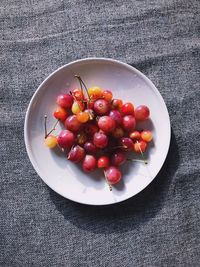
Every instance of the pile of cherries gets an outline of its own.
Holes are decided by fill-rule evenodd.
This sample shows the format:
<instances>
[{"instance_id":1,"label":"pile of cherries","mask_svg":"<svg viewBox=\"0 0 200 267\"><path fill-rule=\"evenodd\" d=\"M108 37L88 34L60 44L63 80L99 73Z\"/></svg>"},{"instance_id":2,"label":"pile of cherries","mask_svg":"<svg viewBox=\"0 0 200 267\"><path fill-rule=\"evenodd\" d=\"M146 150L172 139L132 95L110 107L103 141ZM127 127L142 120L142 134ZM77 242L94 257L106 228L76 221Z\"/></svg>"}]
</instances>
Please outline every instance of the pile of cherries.
<instances>
[{"instance_id":1,"label":"pile of cherries","mask_svg":"<svg viewBox=\"0 0 200 267\"><path fill-rule=\"evenodd\" d=\"M104 169L105 178L111 189L111 185L118 183L121 179L122 175L119 166L127 161L127 151L139 152L143 158L143 153L146 149L148 144L152 139L152 132L148 130L137 131L136 128L137 122L147 120L150 114L149 108L145 105L141 105L135 108L131 102L123 103L121 99L113 98L113 93L109 90L103 90L99 87L95 86L88 89L79 75L74 76L79 80L80 88L72 90L69 94L61 94L57 97L57 101L58 106L53 115L57 120L51 131L47 133L46 121L48 116L45 116L45 143L49 148L60 147L67 156L67 159L75 163L82 162L82 170L89 173L97 168ZM66 129L61 131L58 137L52 134L58 122L63 123Z\"/></svg>"}]
</instances>

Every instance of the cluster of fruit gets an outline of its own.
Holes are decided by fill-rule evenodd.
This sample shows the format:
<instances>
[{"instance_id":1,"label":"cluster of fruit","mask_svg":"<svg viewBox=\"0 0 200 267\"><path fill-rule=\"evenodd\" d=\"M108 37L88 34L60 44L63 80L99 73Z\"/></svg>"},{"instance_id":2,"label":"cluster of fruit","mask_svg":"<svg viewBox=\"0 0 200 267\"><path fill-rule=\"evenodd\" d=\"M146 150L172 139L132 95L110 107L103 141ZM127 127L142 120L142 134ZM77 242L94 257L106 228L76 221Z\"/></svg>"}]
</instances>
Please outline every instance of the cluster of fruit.
<instances>
[{"instance_id":1,"label":"cluster of fruit","mask_svg":"<svg viewBox=\"0 0 200 267\"><path fill-rule=\"evenodd\" d=\"M119 167L127 160L127 151L131 151L139 153L143 156L143 152L147 149L147 145L152 139L152 133L148 130L144 130L140 131L136 130L136 125L138 121L143 121L148 119L150 114L149 108L145 105L141 105L135 108L131 102L123 103L121 99L113 98L112 92L108 90L103 90L99 87L92 87L88 89L80 77L77 74L76 77L80 83L80 89L75 89L68 94L60 94L57 98L58 107L54 113L54 117L58 120L52 129L48 134L46 127L46 115L45 118L45 143L49 148L53 148L58 145L67 155L67 159L75 163L82 162L82 167L83 171L88 172L92 171L96 168L100 168L104 170L105 179L110 186L119 182L122 176ZM55 128L58 121L62 122L66 129L61 131L58 136L51 134Z\"/></svg>"}]
</instances>

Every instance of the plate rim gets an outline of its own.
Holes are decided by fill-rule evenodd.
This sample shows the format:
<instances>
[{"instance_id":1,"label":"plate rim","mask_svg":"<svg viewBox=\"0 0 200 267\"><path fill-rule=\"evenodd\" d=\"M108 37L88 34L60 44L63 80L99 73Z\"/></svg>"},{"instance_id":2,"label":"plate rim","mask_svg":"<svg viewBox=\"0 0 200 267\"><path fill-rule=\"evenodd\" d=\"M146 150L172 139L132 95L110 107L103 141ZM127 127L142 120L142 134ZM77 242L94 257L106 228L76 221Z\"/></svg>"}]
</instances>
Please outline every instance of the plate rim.
<instances>
[{"instance_id":1,"label":"plate rim","mask_svg":"<svg viewBox=\"0 0 200 267\"><path fill-rule=\"evenodd\" d=\"M165 102L161 94L157 88L154 84L147 76L137 69L131 65L130 65L119 60L114 59L105 57L86 57L88 58L79 59L75 60L63 65L48 75L38 87L32 96L25 113L24 130L24 140L27 153L30 161L34 169L38 175L46 185L47 185L55 192L65 198L80 204L96 206L104 206L117 204L121 202L125 201L135 196L140 193L152 183L152 182L157 176L164 164L166 160L169 150L171 138L171 126L169 113ZM37 95L46 82L58 72L63 69L74 64L80 63L82 62L86 62L89 61L98 61L105 62L116 63L125 67L132 71L133 71L145 80L145 82L151 86L154 92L159 98L161 101L166 112L168 121L167 123L169 127L168 128L168 133L167 131L168 139L167 137L168 142L166 147L167 147L165 156L163 157L163 161L159 169L151 181L141 190L135 194L126 198L125 199L113 202L109 202L104 204L98 203L100 204L94 203L86 203L83 201L78 201L75 199L67 197L63 194L58 191L60 190L55 190L51 185L42 178L43 174L41 173L39 168L38 166L33 159L28 139L28 120L34 100Z\"/></svg>"}]
</instances>

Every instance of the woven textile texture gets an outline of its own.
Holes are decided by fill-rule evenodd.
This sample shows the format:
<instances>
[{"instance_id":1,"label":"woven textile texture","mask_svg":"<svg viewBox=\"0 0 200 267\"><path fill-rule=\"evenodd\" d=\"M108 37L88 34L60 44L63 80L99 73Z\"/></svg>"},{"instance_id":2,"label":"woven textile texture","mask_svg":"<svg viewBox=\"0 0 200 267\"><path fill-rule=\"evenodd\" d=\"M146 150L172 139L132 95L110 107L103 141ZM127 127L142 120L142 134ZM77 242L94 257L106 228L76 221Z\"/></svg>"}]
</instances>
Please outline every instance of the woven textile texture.
<instances>
[{"instance_id":1,"label":"woven textile texture","mask_svg":"<svg viewBox=\"0 0 200 267\"><path fill-rule=\"evenodd\" d=\"M0 9L0 133L0 266L11 267L41 266L94 267L170 266L200 266L200 125L199 34L200 2L196 0L137 0L133 1L123 0L104 0L100 1L88 0L73 1L55 0L0 0ZM92 56L113 58L126 62L140 70L152 80L162 94L169 111L172 129L172 137L168 157L157 178L140 194L118 205L103 207L94 207L77 204L61 197L46 186L33 169L26 153L23 136L24 117L29 102L36 89L45 77L60 66L74 60Z\"/></svg>"}]
</instances>

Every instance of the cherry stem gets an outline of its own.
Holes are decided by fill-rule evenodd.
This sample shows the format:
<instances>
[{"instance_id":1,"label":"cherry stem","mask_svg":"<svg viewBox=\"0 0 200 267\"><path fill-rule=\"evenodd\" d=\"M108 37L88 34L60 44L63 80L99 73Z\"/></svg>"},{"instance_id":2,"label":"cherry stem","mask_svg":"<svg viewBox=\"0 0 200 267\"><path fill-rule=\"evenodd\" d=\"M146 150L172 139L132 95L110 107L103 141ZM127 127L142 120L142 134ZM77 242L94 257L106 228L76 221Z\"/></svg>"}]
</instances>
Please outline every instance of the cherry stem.
<instances>
[{"instance_id":1,"label":"cherry stem","mask_svg":"<svg viewBox=\"0 0 200 267\"><path fill-rule=\"evenodd\" d=\"M79 75L75 75L75 76L79 81L81 88L82 92L83 90L82 84L83 85L88 96L89 102L90 100L90 98L87 87L86 86L82 79Z\"/></svg>"},{"instance_id":2,"label":"cherry stem","mask_svg":"<svg viewBox=\"0 0 200 267\"><path fill-rule=\"evenodd\" d=\"M140 145L138 141L136 141L138 145L141 155L146 165L147 163L147 161L144 157L144 155L141 149Z\"/></svg>"},{"instance_id":3,"label":"cherry stem","mask_svg":"<svg viewBox=\"0 0 200 267\"><path fill-rule=\"evenodd\" d=\"M145 160L141 160L128 158L125 160L130 161L137 162L141 162L145 164L147 164L149 163Z\"/></svg>"},{"instance_id":4,"label":"cherry stem","mask_svg":"<svg viewBox=\"0 0 200 267\"><path fill-rule=\"evenodd\" d=\"M103 171L104 173L105 179L109 187L109 190L112 191L112 186L109 182L107 178L106 173L107 172Z\"/></svg>"},{"instance_id":5,"label":"cherry stem","mask_svg":"<svg viewBox=\"0 0 200 267\"><path fill-rule=\"evenodd\" d=\"M56 121L51 130L47 133L47 115L44 116L45 120L45 139L55 130L57 125L59 121L59 119Z\"/></svg>"},{"instance_id":6,"label":"cherry stem","mask_svg":"<svg viewBox=\"0 0 200 267\"><path fill-rule=\"evenodd\" d=\"M47 115L45 115L44 118L44 123L45 135L45 139L47 136Z\"/></svg>"}]
</instances>

